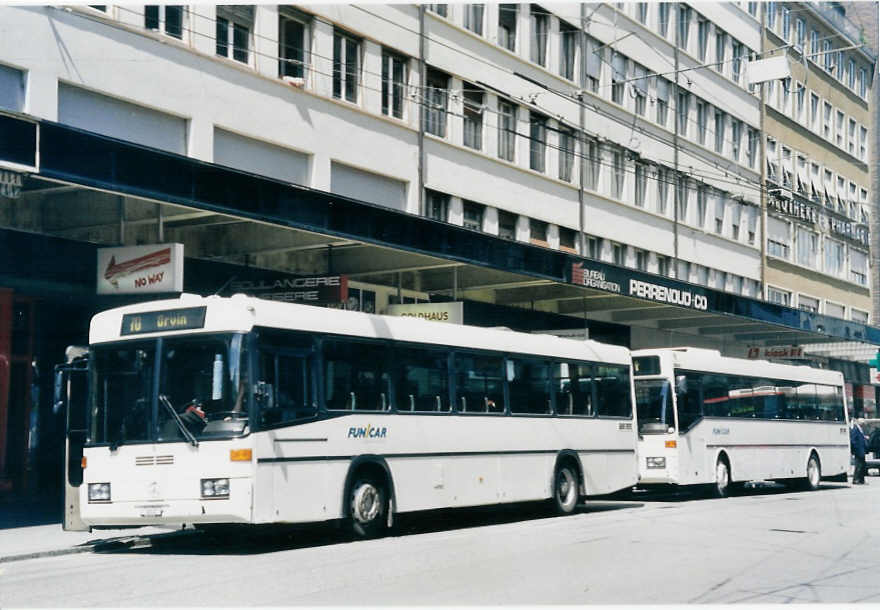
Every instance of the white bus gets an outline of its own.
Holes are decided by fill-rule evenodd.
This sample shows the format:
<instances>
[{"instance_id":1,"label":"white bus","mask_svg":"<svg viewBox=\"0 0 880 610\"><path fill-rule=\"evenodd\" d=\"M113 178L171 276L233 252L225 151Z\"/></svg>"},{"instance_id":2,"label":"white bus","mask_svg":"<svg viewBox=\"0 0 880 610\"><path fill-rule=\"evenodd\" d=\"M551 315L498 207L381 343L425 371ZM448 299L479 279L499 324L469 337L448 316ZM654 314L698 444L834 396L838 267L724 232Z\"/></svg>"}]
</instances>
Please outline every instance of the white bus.
<instances>
[{"instance_id":1,"label":"white bus","mask_svg":"<svg viewBox=\"0 0 880 610\"><path fill-rule=\"evenodd\" d=\"M807 489L816 489L822 478L845 481L849 463L849 434L843 377L840 372L721 356L718 351L690 348L637 350L633 352L639 442L638 451L640 487L663 485L710 485L715 496L726 496L731 487L741 487L748 481L770 480L793 482Z\"/></svg>"},{"instance_id":2,"label":"white bus","mask_svg":"<svg viewBox=\"0 0 880 610\"><path fill-rule=\"evenodd\" d=\"M90 330L88 413L72 425L71 438L80 439L82 468L70 467L69 527L231 523L301 523L342 519L359 536L377 535L392 524L394 513L548 499L559 513L570 513L583 495L605 494L633 486L637 479L631 358L626 348L548 336L350 312L236 296L227 298L185 295L178 299L126 306L95 315ZM80 454L74 446L69 464L75 466Z\"/></svg>"}]
</instances>

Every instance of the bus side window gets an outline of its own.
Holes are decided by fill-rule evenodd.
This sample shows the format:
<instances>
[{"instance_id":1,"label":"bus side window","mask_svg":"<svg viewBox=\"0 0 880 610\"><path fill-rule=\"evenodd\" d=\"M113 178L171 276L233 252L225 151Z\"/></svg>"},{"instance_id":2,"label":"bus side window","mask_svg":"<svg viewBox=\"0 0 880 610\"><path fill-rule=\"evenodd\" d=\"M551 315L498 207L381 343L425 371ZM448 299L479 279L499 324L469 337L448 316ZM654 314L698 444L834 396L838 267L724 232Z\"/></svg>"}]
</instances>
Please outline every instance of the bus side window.
<instances>
[{"instance_id":1,"label":"bus side window","mask_svg":"<svg viewBox=\"0 0 880 610\"><path fill-rule=\"evenodd\" d=\"M351 410L382 411L391 409L390 380L388 369L390 349L382 343L360 342L345 342L329 340L323 344L325 388L325 401L328 410Z\"/></svg>"},{"instance_id":2,"label":"bus side window","mask_svg":"<svg viewBox=\"0 0 880 610\"><path fill-rule=\"evenodd\" d=\"M797 387L798 419L814 420L818 418L818 410L816 402L817 398L816 393L816 386L813 384L804 384Z\"/></svg>"},{"instance_id":3,"label":"bus side window","mask_svg":"<svg viewBox=\"0 0 880 610\"><path fill-rule=\"evenodd\" d=\"M551 410L551 399L548 385L549 379L549 371L548 364L544 361L528 359L508 359L508 368L514 375L508 377L508 385L511 413L530 414L549 414Z\"/></svg>"},{"instance_id":4,"label":"bus side window","mask_svg":"<svg viewBox=\"0 0 880 610\"><path fill-rule=\"evenodd\" d=\"M596 368L596 377L594 381L596 385L597 405L597 412L599 416L631 417L632 413L632 408L629 367L623 366L598 364Z\"/></svg>"},{"instance_id":5,"label":"bus side window","mask_svg":"<svg viewBox=\"0 0 880 610\"><path fill-rule=\"evenodd\" d=\"M691 373L676 376L676 397L678 416L679 433L684 434L703 414L710 415L709 411L704 411L709 405L701 405L702 400L710 404L708 398L701 398L701 394L705 395L705 382L702 375ZM726 393L724 399L726 402Z\"/></svg>"},{"instance_id":6,"label":"bus side window","mask_svg":"<svg viewBox=\"0 0 880 610\"><path fill-rule=\"evenodd\" d=\"M410 347L399 347L395 350L393 360L397 365L394 371L395 402L398 411L407 412L444 412L449 410L448 366L448 355L444 350Z\"/></svg>"},{"instance_id":7,"label":"bus side window","mask_svg":"<svg viewBox=\"0 0 880 610\"><path fill-rule=\"evenodd\" d=\"M455 407L458 412L481 412L504 413L504 404L502 371L503 359L499 356L469 354L458 352L454 356L455 368L456 396Z\"/></svg>"},{"instance_id":8,"label":"bus side window","mask_svg":"<svg viewBox=\"0 0 880 610\"><path fill-rule=\"evenodd\" d=\"M553 379L552 383L555 390L556 414L561 415L592 415L592 375L591 366L586 364L563 362L553 362L551 366Z\"/></svg>"}]
</instances>

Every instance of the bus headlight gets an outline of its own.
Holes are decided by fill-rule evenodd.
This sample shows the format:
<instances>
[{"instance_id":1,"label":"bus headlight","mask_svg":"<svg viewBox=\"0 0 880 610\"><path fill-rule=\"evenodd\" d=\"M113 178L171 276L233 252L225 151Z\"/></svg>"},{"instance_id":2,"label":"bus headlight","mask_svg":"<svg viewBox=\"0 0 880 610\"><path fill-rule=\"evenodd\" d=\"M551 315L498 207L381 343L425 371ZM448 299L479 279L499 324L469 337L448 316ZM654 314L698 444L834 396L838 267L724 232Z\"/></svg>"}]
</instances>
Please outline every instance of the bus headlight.
<instances>
[{"instance_id":1,"label":"bus headlight","mask_svg":"<svg viewBox=\"0 0 880 610\"><path fill-rule=\"evenodd\" d=\"M666 457L646 457L646 465L648 469L662 469L666 468Z\"/></svg>"},{"instance_id":2,"label":"bus headlight","mask_svg":"<svg viewBox=\"0 0 880 610\"><path fill-rule=\"evenodd\" d=\"M111 499L111 486L109 482L105 482L103 483L92 483L88 484L88 502L109 502Z\"/></svg>"},{"instance_id":3,"label":"bus headlight","mask_svg":"<svg viewBox=\"0 0 880 610\"><path fill-rule=\"evenodd\" d=\"M229 498L229 478L216 478L214 479L201 479L201 494L202 498Z\"/></svg>"}]
</instances>

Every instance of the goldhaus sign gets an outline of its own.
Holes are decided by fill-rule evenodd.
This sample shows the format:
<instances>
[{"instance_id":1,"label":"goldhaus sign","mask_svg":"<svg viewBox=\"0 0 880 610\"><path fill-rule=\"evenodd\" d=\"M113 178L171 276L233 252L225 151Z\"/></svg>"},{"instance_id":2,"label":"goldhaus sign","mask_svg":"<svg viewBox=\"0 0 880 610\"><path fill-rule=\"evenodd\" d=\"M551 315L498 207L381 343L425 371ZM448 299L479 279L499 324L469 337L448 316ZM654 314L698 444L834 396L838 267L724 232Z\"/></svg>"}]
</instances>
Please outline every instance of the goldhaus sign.
<instances>
[{"instance_id":1,"label":"goldhaus sign","mask_svg":"<svg viewBox=\"0 0 880 610\"><path fill-rule=\"evenodd\" d=\"M463 302L446 302L441 303L397 304L389 305L386 311L387 315L406 317L413 317L425 320L435 321L459 324L463 324Z\"/></svg>"}]
</instances>

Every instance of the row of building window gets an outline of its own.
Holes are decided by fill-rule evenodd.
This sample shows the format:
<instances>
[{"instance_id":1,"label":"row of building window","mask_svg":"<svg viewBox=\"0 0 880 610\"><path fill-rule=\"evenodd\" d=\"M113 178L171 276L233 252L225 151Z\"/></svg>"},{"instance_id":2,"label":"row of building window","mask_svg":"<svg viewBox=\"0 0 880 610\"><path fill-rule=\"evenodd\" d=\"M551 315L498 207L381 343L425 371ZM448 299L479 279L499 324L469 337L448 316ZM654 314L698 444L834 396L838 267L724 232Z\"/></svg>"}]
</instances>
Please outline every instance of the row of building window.
<instances>
[{"instance_id":1,"label":"row of building window","mask_svg":"<svg viewBox=\"0 0 880 610\"><path fill-rule=\"evenodd\" d=\"M847 319L847 310L849 310L849 320L867 325L869 321L869 313L829 300L823 301L815 297L767 285L767 298L769 302L791 307L796 307L801 310L813 313L819 313L841 319Z\"/></svg>"},{"instance_id":2,"label":"row of building window","mask_svg":"<svg viewBox=\"0 0 880 610\"><path fill-rule=\"evenodd\" d=\"M772 137L768 137L766 148L768 181L796 194L845 216L854 222L868 224L870 215L867 189L821 165L804 154L780 144Z\"/></svg>"},{"instance_id":3,"label":"row of building window","mask_svg":"<svg viewBox=\"0 0 880 610\"><path fill-rule=\"evenodd\" d=\"M760 291L758 281L680 259L676 266L672 257L591 235L586 235L584 256L618 265L686 281L734 293L757 297ZM461 207L460 224L469 229L495 234L504 239L524 241L540 246L556 248L578 254L577 233L574 229L554 225L537 219L524 217L463 199ZM427 215L433 219L453 223L452 196L428 189L426 193ZM748 211L747 229L753 241L758 217L757 210L751 212L753 206L743 206ZM726 225L723 213L719 207L714 221L720 230ZM739 232L739 213L736 218L727 218L732 230Z\"/></svg>"},{"instance_id":4,"label":"row of building window","mask_svg":"<svg viewBox=\"0 0 880 610\"><path fill-rule=\"evenodd\" d=\"M741 138L754 132L749 126L747 134L741 122L718 109L710 110L709 104L686 91L679 91L675 100L669 98L677 95L670 81L654 74L644 66L591 37L586 35L585 62L586 88L593 93L604 96L640 116L647 117L649 104L657 107L650 119L670 130L674 130L675 112L678 107L681 134L686 135L691 131L694 140L704 145L714 145L714 150L753 167L756 161L756 147L752 144L754 137L748 138L746 147L742 146ZM737 83L741 80L744 63L751 53L746 47L716 26L714 51L715 69L726 74ZM579 53L576 36L579 30L559 20L560 62L559 75L573 80L579 58ZM501 4L499 10L499 44L506 46L515 36L517 5ZM540 32L538 48L545 49L547 26L543 23L552 16L536 5L531 5L530 12L535 31ZM697 20L698 39L700 43L699 56L704 60L709 59L705 47L709 38L710 22L701 17ZM681 27L686 47L689 36L692 8L681 5ZM483 5L464 5L465 27L471 22L467 16L483 9ZM648 3L635 3L639 19L644 23L648 13ZM531 60L545 67L546 51L530 55ZM658 3L656 7L661 19L673 3ZM449 15L447 5L431 5L432 9L444 16ZM710 111L714 120L715 131L708 128ZM713 133L713 144L707 144L706 133ZM690 108L696 108L698 113L695 119L690 116ZM687 129L690 122L697 122L696 131ZM740 160L740 152L744 147L747 153L746 159ZM725 126L730 122L729 139ZM695 103L691 105L691 96Z\"/></svg>"},{"instance_id":5,"label":"row of building window","mask_svg":"<svg viewBox=\"0 0 880 610\"><path fill-rule=\"evenodd\" d=\"M744 64L755 52L717 25L711 22L697 10L685 3L659 2L655 3L643 2L617 3L618 9L628 14L642 24L652 29L664 39L669 39L681 49L690 54L702 64L714 63L713 69L738 84L744 85Z\"/></svg>"},{"instance_id":6,"label":"row of building window","mask_svg":"<svg viewBox=\"0 0 880 610\"><path fill-rule=\"evenodd\" d=\"M868 252L830 236L773 216L767 216L767 251L768 255L795 263L864 286L868 286Z\"/></svg>"},{"instance_id":7,"label":"row of building window","mask_svg":"<svg viewBox=\"0 0 880 610\"><path fill-rule=\"evenodd\" d=\"M839 108L834 107L830 101L822 99L817 92L808 89L801 83L788 78L778 81L769 81L767 101L769 105L802 126L812 131L840 149L864 162L868 162L868 127L860 122L854 117L848 116Z\"/></svg>"},{"instance_id":8,"label":"row of building window","mask_svg":"<svg viewBox=\"0 0 880 610\"><path fill-rule=\"evenodd\" d=\"M816 23L809 22L802 16L792 17L793 12L802 15L807 11L792 8L785 3L771 1L766 4L767 18L767 28L777 34L782 40L793 45L794 50L831 74L835 76L837 80L866 101L869 88L868 77L869 69L857 62L853 55L834 48L836 39L840 46L849 46L848 42L837 34L821 30ZM809 38L806 36L809 29Z\"/></svg>"},{"instance_id":9,"label":"row of building window","mask_svg":"<svg viewBox=\"0 0 880 610\"><path fill-rule=\"evenodd\" d=\"M587 56L597 58L586 67L589 75L595 70L595 87L604 76L610 80L612 101L631 106L635 114L646 115L649 98L656 107L656 122L669 129L671 116L677 111L681 134L707 146L707 134L712 134L715 151L740 161L741 151L745 150L743 163L753 168L756 163L756 131L737 120L686 91L679 91L674 103L670 104L671 83L660 76L652 77L645 68L618 53L612 53L610 72L602 67L604 49L594 40L589 43L593 50ZM279 19L279 75L305 83L310 44L309 16L284 7ZM337 28L333 37L332 96L353 103L359 103L362 75L362 40ZM382 49L381 113L404 120L410 74L409 59L389 49ZM218 7L216 53L247 63L248 23L253 21L253 7ZM424 106L426 132L446 138L450 101L451 77L437 69L429 69L421 102ZM462 83L461 114L463 125L462 144L479 151L484 148L484 129L492 125L484 119L487 113L486 92L473 85ZM517 105L500 97L496 108L497 152L499 158L516 163ZM529 168L543 173L547 171L546 147L549 118L534 111L529 111ZM555 129L559 152L558 177L566 182L574 179L576 131L560 123ZM147 6L146 25L177 36L182 30L183 8ZM476 5L468 5L465 13L473 23L478 23ZM499 15L518 10L515 6L501 5ZM550 16L533 5L530 10L542 19ZM170 31L164 19L174 14L174 25ZM690 119L691 97L695 98L694 109L695 119ZM693 130L687 127L692 120L697 124ZM625 95L624 83L629 86L630 95Z\"/></svg>"}]
</instances>

